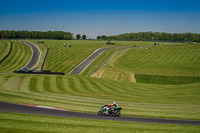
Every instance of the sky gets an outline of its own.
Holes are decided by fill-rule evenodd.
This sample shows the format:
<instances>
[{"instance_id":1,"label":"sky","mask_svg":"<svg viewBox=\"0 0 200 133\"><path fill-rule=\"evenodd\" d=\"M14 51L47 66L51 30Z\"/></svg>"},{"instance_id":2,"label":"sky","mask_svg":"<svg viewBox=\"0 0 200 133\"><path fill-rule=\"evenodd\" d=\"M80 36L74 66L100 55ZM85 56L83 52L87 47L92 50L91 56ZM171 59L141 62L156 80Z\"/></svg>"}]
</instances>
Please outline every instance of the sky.
<instances>
[{"instance_id":1,"label":"sky","mask_svg":"<svg viewBox=\"0 0 200 133\"><path fill-rule=\"evenodd\" d=\"M138 32L145 32L150 31L157 32L180 33L192 32L193 33L200 33L200 0L0 0L0 30L12 30L45 31L62 31L71 32L75 34L73 35L79 34L83 35L83 34L87 35L87 38L91 38L95 39L99 35L117 35L125 33Z\"/></svg>"}]
</instances>

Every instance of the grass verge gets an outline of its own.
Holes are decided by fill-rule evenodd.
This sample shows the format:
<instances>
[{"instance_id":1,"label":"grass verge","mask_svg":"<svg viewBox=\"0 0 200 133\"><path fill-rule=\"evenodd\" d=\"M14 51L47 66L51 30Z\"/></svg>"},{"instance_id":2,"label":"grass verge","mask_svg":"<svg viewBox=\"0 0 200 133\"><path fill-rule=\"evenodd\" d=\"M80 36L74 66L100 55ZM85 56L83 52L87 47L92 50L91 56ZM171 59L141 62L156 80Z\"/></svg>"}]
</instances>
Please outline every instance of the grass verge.
<instances>
[{"instance_id":1,"label":"grass verge","mask_svg":"<svg viewBox=\"0 0 200 133\"><path fill-rule=\"evenodd\" d=\"M1 74L0 79L0 100L13 103L24 103L35 104L58 107L65 108L72 111L95 113L102 107L100 106L116 101L123 109L121 115L131 116L154 117L159 118L182 119L200 119L200 112L199 114L200 107L199 102L200 98L199 93L200 95L200 85L199 83L184 85L161 85L147 84L137 83L121 82L110 80L105 80L93 78L82 76L68 75L64 76L56 75L34 75L12 74Z\"/></svg>"},{"instance_id":2,"label":"grass verge","mask_svg":"<svg viewBox=\"0 0 200 133\"><path fill-rule=\"evenodd\" d=\"M0 62L9 52L11 47L11 43L7 41L1 40L0 41Z\"/></svg>"},{"instance_id":3,"label":"grass verge","mask_svg":"<svg viewBox=\"0 0 200 133\"><path fill-rule=\"evenodd\" d=\"M121 122L117 121L101 120L93 120L85 119L69 118L53 117L47 116L31 115L23 114L11 113L7 113L1 112L0 115L0 132L3 133L12 132L19 133L24 132L44 132L42 133L49 132L60 132L64 133L66 132L70 132L83 133L81 132L93 133L112 132L127 133L131 132L132 133L141 133L145 132L152 133L171 133L169 132L178 133L189 133L187 132L194 133L198 133L200 130L200 126L188 126L164 124L139 123L133 122Z\"/></svg>"}]
</instances>

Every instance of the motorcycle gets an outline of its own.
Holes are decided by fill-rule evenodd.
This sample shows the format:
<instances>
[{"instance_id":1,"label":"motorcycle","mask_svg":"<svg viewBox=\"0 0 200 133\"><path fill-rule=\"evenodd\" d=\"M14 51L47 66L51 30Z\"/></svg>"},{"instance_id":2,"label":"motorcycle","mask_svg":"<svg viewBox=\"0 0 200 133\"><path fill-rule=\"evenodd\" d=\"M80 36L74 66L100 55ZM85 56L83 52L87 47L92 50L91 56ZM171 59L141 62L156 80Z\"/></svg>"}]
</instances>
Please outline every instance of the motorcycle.
<instances>
[{"instance_id":1,"label":"motorcycle","mask_svg":"<svg viewBox=\"0 0 200 133\"><path fill-rule=\"evenodd\" d=\"M105 105L98 111L97 115L98 114L100 116L104 115L105 116L112 116L116 117L120 115L121 112L120 111L122 108L118 106L115 106L111 108L109 106Z\"/></svg>"}]
</instances>

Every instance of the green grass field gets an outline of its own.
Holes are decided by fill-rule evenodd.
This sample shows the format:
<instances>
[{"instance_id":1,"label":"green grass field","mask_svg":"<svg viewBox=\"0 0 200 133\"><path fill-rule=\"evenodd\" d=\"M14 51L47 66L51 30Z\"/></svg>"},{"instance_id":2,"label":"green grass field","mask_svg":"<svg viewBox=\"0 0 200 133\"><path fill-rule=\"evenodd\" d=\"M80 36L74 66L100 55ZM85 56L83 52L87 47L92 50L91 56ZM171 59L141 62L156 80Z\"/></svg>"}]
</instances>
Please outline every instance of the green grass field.
<instances>
[{"instance_id":1,"label":"green grass field","mask_svg":"<svg viewBox=\"0 0 200 133\"><path fill-rule=\"evenodd\" d=\"M191 83L200 82L200 45L182 44L178 44L176 45L168 45L154 46L146 48L136 48L127 50L123 50L118 53L109 63L92 75L92 77L96 77L106 79L112 79L122 81L126 81L133 82L134 77L138 83L144 83L167 84L186 84Z\"/></svg>"},{"instance_id":2,"label":"green grass field","mask_svg":"<svg viewBox=\"0 0 200 133\"><path fill-rule=\"evenodd\" d=\"M86 69L79 75L67 75L71 70L97 49L101 47L114 46L110 45L103 45L104 41L79 41L73 40L69 41L59 40L45 40L45 44L37 44L43 54L38 65L39 67L46 52L46 47L50 48L44 68L46 70L62 72L67 74L63 76L59 75L41 75L5 73L1 72L11 72L18 69L27 64L32 54L29 46L23 43L16 41L13 45L13 50L8 58L1 65L0 70L0 101L15 103L24 103L35 104L65 108L72 111L95 113L100 109L102 105L116 101L123 109L120 115L129 116L137 116L157 118L184 119L191 120L200 120L200 97L199 66L199 45L173 44L159 43L162 45L154 46L152 42L146 42L116 41L116 46L150 46L147 50L143 48L128 49L119 51L109 62L90 77L87 76L90 73L112 56L117 51L115 49L106 51L99 57ZM28 132L26 131L34 132L65 132L70 131L75 132L88 130L88 132L96 131L101 132L102 127L120 127L119 132L194 132L199 132L199 126L182 126L174 125L150 124L126 122L118 122L76 119L68 118L61 118L42 116L27 115L10 113L1 113L0 116L0 132ZM47 123L51 125L53 121L55 125L48 129L44 129L45 125L41 124ZM78 122L80 127L70 128L69 124ZM155 77L163 82L151 82L155 75L160 75ZM170 84L171 77L178 80L174 83ZM156 71L151 71L154 65L159 66ZM180 81L180 76L183 80L187 79L189 81L182 83ZM62 46L64 43L72 46L71 48ZM29 126L18 126L26 122ZM146 69L143 62L148 61ZM61 127L59 126L61 122L66 123ZM16 123L9 125L14 119ZM178 65L176 60L180 60L180 65ZM158 59L153 55L160 55ZM36 43L38 40L29 40ZM111 131L109 128L102 131ZM185 71L179 73L180 69ZM35 122L41 123L39 126ZM136 79L136 83L132 82ZM35 116L35 119L30 119ZM33 125L31 128L26 128Z\"/></svg>"},{"instance_id":3,"label":"green grass field","mask_svg":"<svg viewBox=\"0 0 200 133\"><path fill-rule=\"evenodd\" d=\"M109 103L113 101L118 101L119 105L123 107L122 115L133 116L154 117L161 118L184 119L195 119L199 120L200 116L199 112L200 108L199 102L200 98L199 96L200 92L200 84L184 85L175 86L165 85L153 85L128 83L114 81L110 80L105 80L87 77L70 75L63 76L47 75L35 75L7 74L1 74L0 90L0 100L3 101L15 103L26 103L35 104L36 102L40 105L45 105L65 108L72 111L88 112L93 113L97 113L101 106L102 105Z\"/></svg>"},{"instance_id":4,"label":"green grass field","mask_svg":"<svg viewBox=\"0 0 200 133\"><path fill-rule=\"evenodd\" d=\"M44 67L44 70L50 70L53 72L63 72L67 74L72 70L84 60L97 49L103 47L108 47L121 46L121 47L138 45L142 46L146 46L153 45L153 43L151 42L136 42L115 41L116 45L104 45L104 42L106 41L97 41L71 40L46 40L45 39L44 44L38 43L40 44L37 44L38 40L29 40L36 44L40 47L46 47L50 48L49 53L46 60ZM44 51L46 54L46 50L43 48L41 48L44 54ZM68 44L67 45L65 48L64 44ZM68 45L69 45L73 46L69 48ZM42 57L41 60L43 59Z\"/></svg>"},{"instance_id":5,"label":"green grass field","mask_svg":"<svg viewBox=\"0 0 200 133\"><path fill-rule=\"evenodd\" d=\"M52 117L46 116L28 115L24 114L8 113L2 113L1 111L0 116L0 132L2 133L13 132L17 133L32 132L41 133L51 132L66 133L70 132L83 133L87 132L88 133L101 133L108 132L129 133L147 133L145 132L152 133L198 133L200 129L200 126L188 126L184 125L184 126L179 125L159 124L144 123L128 122L110 121L100 120L78 119L74 118L70 118Z\"/></svg>"},{"instance_id":6,"label":"green grass field","mask_svg":"<svg viewBox=\"0 0 200 133\"><path fill-rule=\"evenodd\" d=\"M7 59L3 61L0 65L0 72L14 72L12 71L17 70L26 65L29 61L32 55L31 50L31 49L28 45L18 41L13 41L13 49L11 53L7 58Z\"/></svg>"},{"instance_id":7,"label":"green grass field","mask_svg":"<svg viewBox=\"0 0 200 133\"><path fill-rule=\"evenodd\" d=\"M119 59L115 62L115 66L119 68L134 72L137 74L163 75L182 76L199 76L200 78L200 46L198 45L187 44L183 44L181 45L168 45L149 47L148 49L142 48L135 49L131 49L127 52Z\"/></svg>"},{"instance_id":8,"label":"green grass field","mask_svg":"<svg viewBox=\"0 0 200 133\"><path fill-rule=\"evenodd\" d=\"M3 40L0 40L0 60L2 60L8 53L11 47L11 43L7 41Z\"/></svg>"}]
</instances>

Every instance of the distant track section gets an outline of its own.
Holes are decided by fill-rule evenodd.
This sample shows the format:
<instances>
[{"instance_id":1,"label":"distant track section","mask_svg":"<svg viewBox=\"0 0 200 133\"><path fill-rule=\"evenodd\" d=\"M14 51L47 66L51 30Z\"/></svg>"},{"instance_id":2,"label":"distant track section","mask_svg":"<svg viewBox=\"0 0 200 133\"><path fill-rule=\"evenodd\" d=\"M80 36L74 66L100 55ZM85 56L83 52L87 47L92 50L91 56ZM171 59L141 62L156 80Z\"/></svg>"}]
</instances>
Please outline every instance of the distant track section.
<instances>
[{"instance_id":1,"label":"distant track section","mask_svg":"<svg viewBox=\"0 0 200 133\"><path fill-rule=\"evenodd\" d=\"M39 60L41 54L39 48L34 44L26 41L22 41L27 44L31 47L33 53L31 58L29 62L26 66L22 67L21 69L25 68L25 67L30 69L34 67L37 63Z\"/></svg>"},{"instance_id":2,"label":"distant track section","mask_svg":"<svg viewBox=\"0 0 200 133\"><path fill-rule=\"evenodd\" d=\"M200 125L200 121L185 120L181 120L163 119L151 118L133 117L122 116L118 117L104 116L99 116L96 114L82 113L78 112L74 112L57 109L48 108L42 107L27 106L27 105L16 104L3 102L0 102L0 112L10 112L21 113L39 115L51 116L62 117L81 118L88 119L105 120L124 121L134 122L151 123L170 124L189 125Z\"/></svg>"},{"instance_id":3,"label":"distant track section","mask_svg":"<svg viewBox=\"0 0 200 133\"><path fill-rule=\"evenodd\" d=\"M119 49L105 62L93 71L87 76L90 76L98 70L103 66L109 62L117 53L121 50L132 48L138 48L138 46L134 46L130 47L127 47ZM143 46L146 47L148 46ZM119 47L114 47L117 48Z\"/></svg>"},{"instance_id":4,"label":"distant track section","mask_svg":"<svg viewBox=\"0 0 200 133\"><path fill-rule=\"evenodd\" d=\"M105 51L105 50L115 48L113 47L105 47L107 48L102 48L98 49L92 54L81 63L70 72L69 74L79 75L86 67L90 64L101 54Z\"/></svg>"},{"instance_id":5,"label":"distant track section","mask_svg":"<svg viewBox=\"0 0 200 133\"><path fill-rule=\"evenodd\" d=\"M102 48L98 49L92 54L81 63L70 72L69 74L79 75L82 71L96 59L101 54L105 51L109 49L118 48L122 48L117 51L131 48L147 47L149 46L138 46L140 47L136 46L132 46L130 47L122 47L124 48L118 47L110 47ZM107 63L109 61L108 59ZM90 73L89 77L91 75Z\"/></svg>"}]
</instances>

